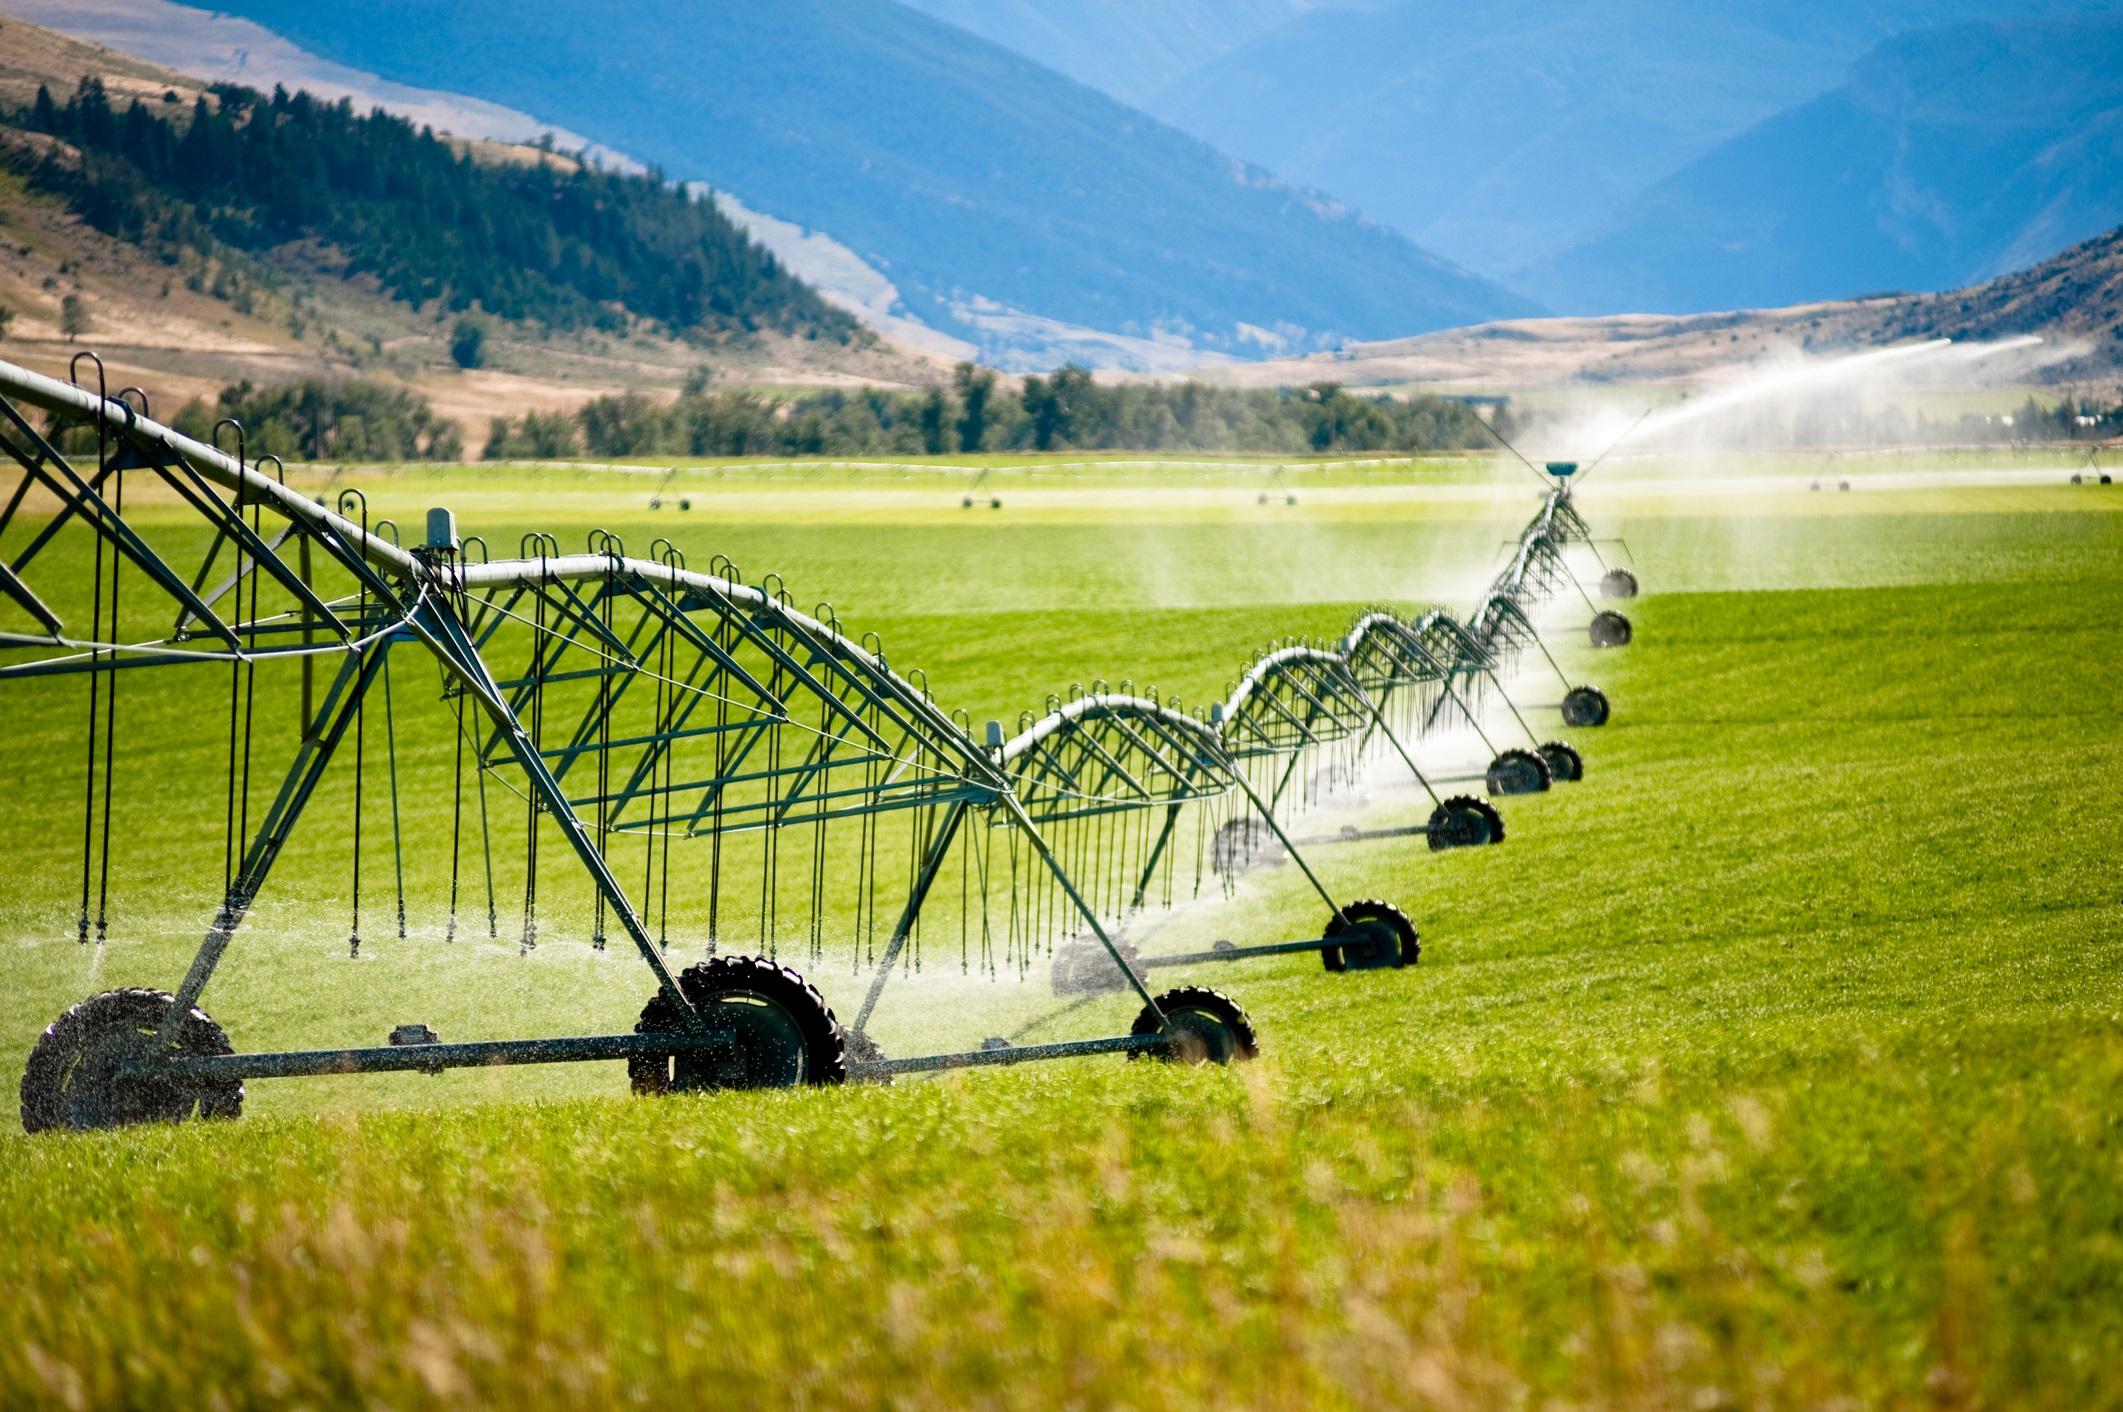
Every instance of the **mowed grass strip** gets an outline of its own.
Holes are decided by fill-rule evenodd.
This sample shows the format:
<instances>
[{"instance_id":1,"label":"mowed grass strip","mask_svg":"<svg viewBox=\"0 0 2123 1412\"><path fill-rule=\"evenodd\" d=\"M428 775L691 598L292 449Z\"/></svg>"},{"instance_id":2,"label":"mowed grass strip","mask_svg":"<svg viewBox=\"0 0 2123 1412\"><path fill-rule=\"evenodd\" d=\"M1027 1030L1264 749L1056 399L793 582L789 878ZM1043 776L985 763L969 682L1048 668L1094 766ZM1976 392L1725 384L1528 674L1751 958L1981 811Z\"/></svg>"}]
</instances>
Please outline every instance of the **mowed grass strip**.
<instances>
[{"instance_id":1,"label":"mowed grass strip","mask_svg":"<svg viewBox=\"0 0 2123 1412\"><path fill-rule=\"evenodd\" d=\"M1630 606L1641 636L1624 654L1568 653L1617 696L1617 723L1580 736L1592 770L1580 787L1510 804L1506 846L1437 859L1408 839L1335 850L1325 865L1354 892L1399 897L1425 928L1424 963L1412 972L1330 979L1300 960L1209 972L1255 1011L1268 1057L1228 1074L1099 1061L832 1092L270 1115L227 1126L1 1141L0 1384L31 1402L394 1405L667 1403L673 1396L812 1405L1497 1405L2116 1405L2123 1344L2123 936L2113 852L2123 821L2114 721L2123 638L2116 517L2013 512L1844 524L1633 518L1627 528L1652 590L1727 574L1863 576L1871 550L1956 584L1653 596ZM1090 616L1078 652L1160 663L1168 681L1211 670L1196 610ZM281 947L209 1002L250 1049L276 1037L244 1017L271 993L359 994L342 956ZM25 938L9 954L9 1031L22 1037L91 987L73 945ZM1319 904L1283 874L1248 881L1256 926L1301 935ZM972 696L980 626L911 617L890 630L918 662L958 639ZM108 948L106 974L152 952L167 985L193 939ZM1039 620L1037 656L1066 665L1064 615ZM174 827L156 845L173 875L202 861ZM506 1000L546 1019L568 1005L513 981ZM26 854L58 865L65 847L25 835ZM998 655L1027 625L1005 617L990 640Z\"/></svg>"}]
</instances>

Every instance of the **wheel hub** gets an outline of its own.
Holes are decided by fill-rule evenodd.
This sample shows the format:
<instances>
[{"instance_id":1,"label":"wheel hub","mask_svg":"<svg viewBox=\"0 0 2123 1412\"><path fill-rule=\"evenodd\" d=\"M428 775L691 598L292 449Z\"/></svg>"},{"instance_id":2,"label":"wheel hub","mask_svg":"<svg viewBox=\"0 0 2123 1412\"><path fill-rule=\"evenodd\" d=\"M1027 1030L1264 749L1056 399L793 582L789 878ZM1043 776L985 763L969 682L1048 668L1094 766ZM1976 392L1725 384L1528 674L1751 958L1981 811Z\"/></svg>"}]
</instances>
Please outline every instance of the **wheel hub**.
<instances>
[{"instance_id":1,"label":"wheel hub","mask_svg":"<svg viewBox=\"0 0 2123 1412\"><path fill-rule=\"evenodd\" d=\"M88 1038L62 1087L62 1102L68 1126L85 1129L106 1128L155 1121L181 1122L191 1107L191 1096L180 1087L142 1071L158 1054L154 1034L125 1027L102 1030Z\"/></svg>"},{"instance_id":2,"label":"wheel hub","mask_svg":"<svg viewBox=\"0 0 2123 1412\"><path fill-rule=\"evenodd\" d=\"M700 1007L701 1018L713 1029L727 1031L733 1039L729 1046L679 1052L673 1063L673 1087L680 1090L697 1089L795 1087L808 1079L807 1042L800 1022L772 998L746 991L730 991L716 996L711 1003Z\"/></svg>"},{"instance_id":3,"label":"wheel hub","mask_svg":"<svg viewBox=\"0 0 2123 1412\"><path fill-rule=\"evenodd\" d=\"M1353 970L1390 968L1400 965L1400 938L1388 924L1378 920L1366 919L1359 922L1345 933L1339 944L1344 969Z\"/></svg>"},{"instance_id":4,"label":"wheel hub","mask_svg":"<svg viewBox=\"0 0 2123 1412\"><path fill-rule=\"evenodd\" d=\"M1241 1047L1233 1031L1220 1017L1196 1010L1180 1010L1167 1013L1164 1031L1169 1057L1177 1062L1228 1065L1238 1056Z\"/></svg>"},{"instance_id":5,"label":"wheel hub","mask_svg":"<svg viewBox=\"0 0 2123 1412\"><path fill-rule=\"evenodd\" d=\"M1518 750L1508 750L1499 755L1489 766L1485 782L1492 795L1517 795L1541 792L1549 788L1553 777L1551 768L1544 768L1542 760L1529 752Z\"/></svg>"}]
</instances>

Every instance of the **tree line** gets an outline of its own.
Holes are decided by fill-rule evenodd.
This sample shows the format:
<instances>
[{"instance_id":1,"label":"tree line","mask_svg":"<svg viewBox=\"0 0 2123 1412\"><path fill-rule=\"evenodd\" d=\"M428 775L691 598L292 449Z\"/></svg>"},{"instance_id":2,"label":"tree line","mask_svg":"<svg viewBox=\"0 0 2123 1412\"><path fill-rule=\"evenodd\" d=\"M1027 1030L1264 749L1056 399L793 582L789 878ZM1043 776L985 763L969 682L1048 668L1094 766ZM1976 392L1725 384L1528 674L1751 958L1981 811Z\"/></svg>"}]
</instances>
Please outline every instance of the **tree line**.
<instances>
[{"instance_id":1,"label":"tree line","mask_svg":"<svg viewBox=\"0 0 2123 1412\"><path fill-rule=\"evenodd\" d=\"M1464 404L1437 398L1360 398L1328 382L1302 389L1236 390L1191 383L1104 388L1073 366L1012 392L985 370L963 367L949 391L829 390L792 397L709 389L697 380L672 404L637 394L597 397L578 409L493 418L481 454L486 459L566 459L571 457L922 455L1083 450L1299 454L1477 449L1493 444ZM458 423L437 415L424 397L400 385L359 380L310 379L263 388L246 381L225 387L212 401L194 398L167 420L177 430L205 442L226 417L241 423L249 456L277 455L289 461L461 462L469 451ZM2123 405L2107 409L2068 396L2051 405L2029 398L2011 415L1968 413L1934 422L1892 408L1822 421L1761 417L1720 430L1719 445L1800 446L2095 442L2123 435ZM79 426L61 437L62 451L93 451L93 433ZM1514 434L1500 412L1498 431Z\"/></svg>"},{"instance_id":2,"label":"tree line","mask_svg":"<svg viewBox=\"0 0 2123 1412\"><path fill-rule=\"evenodd\" d=\"M426 399L399 386L366 381L308 379L293 383L260 388L247 381L225 387L212 403L196 398L183 405L168 424L196 440L212 442L216 424L231 417L243 427L243 449L252 459L269 454L288 460L461 462L466 456L463 435L457 422L437 416ZM222 446L233 451L234 441L224 433Z\"/></svg>"},{"instance_id":3,"label":"tree line","mask_svg":"<svg viewBox=\"0 0 2123 1412\"><path fill-rule=\"evenodd\" d=\"M86 78L63 104L45 88L9 121L67 144L27 163L31 184L59 195L95 229L172 257L185 247L211 254L216 242L251 253L311 240L337 251L351 273L372 275L395 298L570 328L624 329L631 316L655 321L678 333L774 330L847 342L858 336L856 322L788 273L713 205L651 174L620 173L569 160L485 164L404 118L277 89L269 96L239 85L217 84L185 113L165 94L166 113L137 100L116 110L98 79Z\"/></svg>"},{"instance_id":4,"label":"tree line","mask_svg":"<svg viewBox=\"0 0 2123 1412\"><path fill-rule=\"evenodd\" d=\"M1021 390L1001 385L992 371L961 363L948 387L919 392L832 389L789 396L695 388L667 404L640 394L613 394L587 402L576 414L542 413L493 418L483 454L487 459L556 459L570 456L927 455L1081 450L1184 451L1281 454L1423 451L1476 448L1492 444L1473 407L1444 397L1359 396L1329 381L1298 389L1233 389L1199 383L1102 385L1079 365L1024 379Z\"/></svg>"}]
</instances>

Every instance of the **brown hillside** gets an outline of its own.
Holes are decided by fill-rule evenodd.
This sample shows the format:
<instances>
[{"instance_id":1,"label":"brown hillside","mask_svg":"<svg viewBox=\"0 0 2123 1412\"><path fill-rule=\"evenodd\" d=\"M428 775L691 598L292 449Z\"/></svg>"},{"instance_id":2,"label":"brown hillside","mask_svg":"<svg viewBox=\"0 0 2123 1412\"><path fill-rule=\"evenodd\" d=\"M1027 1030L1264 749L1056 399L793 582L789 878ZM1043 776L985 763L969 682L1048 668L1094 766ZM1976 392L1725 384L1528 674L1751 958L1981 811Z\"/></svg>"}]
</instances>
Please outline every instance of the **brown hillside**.
<instances>
[{"instance_id":1,"label":"brown hillside","mask_svg":"<svg viewBox=\"0 0 2123 1412\"><path fill-rule=\"evenodd\" d=\"M1966 289L1911 299L1882 314L1880 330L1889 337L1918 335L1987 338L2032 333L2055 339L2083 340L2089 345L2085 360L2113 366L2123 362L2123 227L2069 249L2039 264Z\"/></svg>"},{"instance_id":2,"label":"brown hillside","mask_svg":"<svg viewBox=\"0 0 2123 1412\"><path fill-rule=\"evenodd\" d=\"M2039 371L2052 382L2104 388L2123 398L2123 229L2078 245L2036 266L1963 290L1683 316L1645 314L1505 321L1386 342L1356 345L1332 354L1206 370L1199 376L1249 386L1292 385L1326 378L1356 386L1420 385L1490 389L1584 382L1683 382L1793 350L1829 352L1880 346L1916 338L1993 339L2034 332L2064 353Z\"/></svg>"},{"instance_id":3,"label":"brown hillside","mask_svg":"<svg viewBox=\"0 0 2123 1412\"><path fill-rule=\"evenodd\" d=\"M452 316L388 299L368 281L343 278L329 249L283 248L264 260L232 255L199 290L188 288L183 272L85 226L55 201L29 192L22 178L0 161L0 302L16 314L0 346L0 357L62 377L74 352L91 347L105 358L114 385L134 383L155 389L159 404L173 404L244 378L265 384L310 376L373 378L412 386L462 425L475 451L493 415L572 408L602 393L631 389L672 396L694 368L707 364L723 385L921 385L940 376L937 362L893 344L853 349L766 333L704 349L640 325L621 337L592 332L548 334L502 323L489 341L488 367L467 374L448 357ZM72 39L0 13L0 105L10 112L31 102L40 83L63 95L85 76L99 77L121 105L132 98L189 109L203 85L114 50ZM527 147L481 140L468 146L482 162L571 161ZM60 304L71 293L86 303L90 329L73 343L60 333ZM0 125L0 155L50 140Z\"/></svg>"}]
</instances>

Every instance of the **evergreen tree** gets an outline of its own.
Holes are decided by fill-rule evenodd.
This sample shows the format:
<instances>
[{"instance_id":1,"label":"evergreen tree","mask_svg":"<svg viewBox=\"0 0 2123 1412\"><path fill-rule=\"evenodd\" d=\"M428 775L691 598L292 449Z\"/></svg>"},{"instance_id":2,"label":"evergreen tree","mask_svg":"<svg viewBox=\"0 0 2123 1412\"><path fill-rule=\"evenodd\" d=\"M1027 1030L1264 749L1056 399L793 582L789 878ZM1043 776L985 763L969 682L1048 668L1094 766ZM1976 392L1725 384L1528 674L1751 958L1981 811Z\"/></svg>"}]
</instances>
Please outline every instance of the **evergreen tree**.
<instances>
[{"instance_id":1,"label":"evergreen tree","mask_svg":"<svg viewBox=\"0 0 2123 1412\"><path fill-rule=\"evenodd\" d=\"M459 368L468 370L482 367L485 362L485 345L487 333L483 320L467 316L458 320L453 330L450 352L453 360Z\"/></svg>"},{"instance_id":2,"label":"evergreen tree","mask_svg":"<svg viewBox=\"0 0 2123 1412\"><path fill-rule=\"evenodd\" d=\"M962 410L956 424L959 451L963 454L979 453L987 436L989 418L988 405L994 391L996 379L993 371L977 368L969 362L960 362L954 370L954 384Z\"/></svg>"},{"instance_id":3,"label":"evergreen tree","mask_svg":"<svg viewBox=\"0 0 2123 1412\"><path fill-rule=\"evenodd\" d=\"M948 417L948 400L941 389L931 389L923 399L919 414L920 444L924 455L942 455L946 449L946 424ZM0 331L4 331L4 325L0 325Z\"/></svg>"},{"instance_id":4,"label":"evergreen tree","mask_svg":"<svg viewBox=\"0 0 2123 1412\"><path fill-rule=\"evenodd\" d=\"M216 242L249 252L312 239L344 253L351 272L373 275L394 297L562 327L594 326L622 333L636 319L654 320L677 332L738 333L767 329L850 342L858 335L853 319L787 273L712 204L660 179L559 163L482 165L434 135L382 110L358 116L348 100L328 104L306 94L217 85L181 119L135 101L118 114L100 82L90 78L62 106L45 90L12 120L70 143L79 160L55 152L29 172L35 185L64 195L74 211L98 230L168 252L187 247L212 256Z\"/></svg>"}]
</instances>

